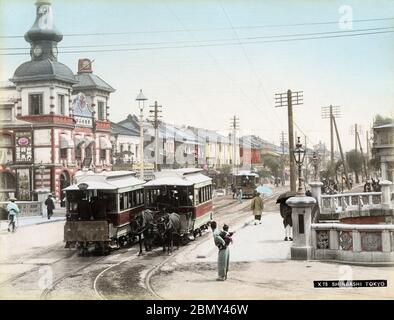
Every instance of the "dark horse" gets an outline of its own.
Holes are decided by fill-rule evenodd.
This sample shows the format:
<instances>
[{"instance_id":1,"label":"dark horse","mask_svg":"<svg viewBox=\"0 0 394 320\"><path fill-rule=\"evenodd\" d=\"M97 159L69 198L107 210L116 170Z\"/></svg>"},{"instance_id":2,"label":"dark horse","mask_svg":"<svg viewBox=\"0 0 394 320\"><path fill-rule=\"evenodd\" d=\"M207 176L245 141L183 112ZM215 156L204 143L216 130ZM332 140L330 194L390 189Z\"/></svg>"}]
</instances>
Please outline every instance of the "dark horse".
<instances>
[{"instance_id":1,"label":"dark horse","mask_svg":"<svg viewBox=\"0 0 394 320\"><path fill-rule=\"evenodd\" d=\"M133 235L137 235L139 239L139 243L140 249L139 254L142 255L142 235L144 242L145 250L148 251L152 250L152 246L154 233L153 234L154 224L154 218L151 210L145 210L135 215L131 222L131 229Z\"/></svg>"},{"instance_id":2,"label":"dark horse","mask_svg":"<svg viewBox=\"0 0 394 320\"><path fill-rule=\"evenodd\" d=\"M175 213L166 213L161 217L159 219L157 225L158 231L163 247L163 252L166 252L166 244L167 246L167 251L170 255L173 249L173 239L175 234L177 237L177 247L179 250L180 235L181 227L180 218L179 214Z\"/></svg>"}]
</instances>

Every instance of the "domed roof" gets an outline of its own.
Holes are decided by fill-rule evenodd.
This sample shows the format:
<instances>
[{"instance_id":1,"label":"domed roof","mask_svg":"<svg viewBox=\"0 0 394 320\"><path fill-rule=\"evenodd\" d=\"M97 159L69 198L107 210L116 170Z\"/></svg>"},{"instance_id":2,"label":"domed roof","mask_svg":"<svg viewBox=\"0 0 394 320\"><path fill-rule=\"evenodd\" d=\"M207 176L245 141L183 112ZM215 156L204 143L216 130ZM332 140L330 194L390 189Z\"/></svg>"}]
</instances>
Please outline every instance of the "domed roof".
<instances>
[{"instance_id":1,"label":"domed roof","mask_svg":"<svg viewBox=\"0 0 394 320\"><path fill-rule=\"evenodd\" d=\"M46 58L48 59L28 61L24 63L17 68L11 81L15 83L25 81L48 80L58 80L73 84L78 82L75 77L72 71L65 65L56 61Z\"/></svg>"}]
</instances>

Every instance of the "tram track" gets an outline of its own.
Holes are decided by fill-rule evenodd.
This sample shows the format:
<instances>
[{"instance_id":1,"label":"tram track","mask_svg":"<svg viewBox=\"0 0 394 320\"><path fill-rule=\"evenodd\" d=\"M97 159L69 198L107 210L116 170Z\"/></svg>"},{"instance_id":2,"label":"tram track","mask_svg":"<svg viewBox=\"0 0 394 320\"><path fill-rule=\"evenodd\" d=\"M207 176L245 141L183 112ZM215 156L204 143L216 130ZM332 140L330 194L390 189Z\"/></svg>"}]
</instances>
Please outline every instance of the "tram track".
<instances>
[{"instance_id":1,"label":"tram track","mask_svg":"<svg viewBox=\"0 0 394 320\"><path fill-rule=\"evenodd\" d=\"M40 296L40 300L48 300L48 296L56 289L56 286L66 279L72 276L76 273L78 273L96 263L97 263L106 258L106 256L102 256L84 265L77 269L73 269L71 273L67 273L57 279L52 283L51 287L44 289Z\"/></svg>"},{"instance_id":2,"label":"tram track","mask_svg":"<svg viewBox=\"0 0 394 320\"><path fill-rule=\"evenodd\" d=\"M158 299L163 299L153 288L151 284L151 279L161 267L170 262L174 259L186 249L186 247L180 247L177 251L172 253L169 257L163 257L162 261L146 270L141 280L144 284L146 291L152 296ZM108 267L101 271L95 278L93 284L93 289L97 297L102 300L108 300L107 296L99 291L99 285L100 279L105 278L106 273L115 268L120 266L125 263L135 260L139 255L133 255L135 256L128 257L114 265ZM234 203L228 203L226 198L227 204L214 208L216 212L214 215L215 218L219 214L223 215L229 212L228 209L231 208L236 208L239 204L235 199ZM192 250L206 241L209 240L209 237L205 237L202 241L197 241L200 239L196 239L192 246L188 245L187 249ZM248 201L247 204L236 210L240 210L244 211L249 205ZM155 252L162 249L158 248L153 252ZM201 237L203 237L208 233L204 233Z\"/></svg>"}]
</instances>

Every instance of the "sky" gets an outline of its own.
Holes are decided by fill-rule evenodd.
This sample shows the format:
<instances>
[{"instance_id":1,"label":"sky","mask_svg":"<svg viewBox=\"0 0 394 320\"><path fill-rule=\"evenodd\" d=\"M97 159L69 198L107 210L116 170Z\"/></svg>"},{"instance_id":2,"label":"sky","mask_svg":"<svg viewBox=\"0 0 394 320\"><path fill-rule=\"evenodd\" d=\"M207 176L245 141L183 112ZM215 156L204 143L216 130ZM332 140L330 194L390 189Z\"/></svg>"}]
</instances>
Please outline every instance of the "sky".
<instances>
[{"instance_id":1,"label":"sky","mask_svg":"<svg viewBox=\"0 0 394 320\"><path fill-rule=\"evenodd\" d=\"M78 58L93 59L93 71L117 90L110 96L110 120L116 122L123 120L129 113L138 114L138 105L135 99L141 89L148 98L147 105L152 105L156 100L162 107L162 120L180 125L184 124L215 130L227 134L230 128L230 117L239 117L240 134L254 134L276 144L280 142L281 131L288 132L287 107L275 108L274 95L288 91L303 91L303 104L293 107L296 135L306 138L308 147L321 141L329 146L329 119L322 119L321 108L329 105L340 106L341 116L337 122L344 150L354 149L354 137L350 128L356 124L362 127L362 148L366 149L366 131L370 129L374 115L394 116L394 0L335 1L289 0L264 1L256 0L167 1L95 0L52 0L54 24L65 36L60 43L58 60L77 72ZM0 81L8 80L21 63L30 60L29 45L22 37L35 22L35 0L0 0ZM357 36L355 34L380 32Z\"/></svg>"}]
</instances>

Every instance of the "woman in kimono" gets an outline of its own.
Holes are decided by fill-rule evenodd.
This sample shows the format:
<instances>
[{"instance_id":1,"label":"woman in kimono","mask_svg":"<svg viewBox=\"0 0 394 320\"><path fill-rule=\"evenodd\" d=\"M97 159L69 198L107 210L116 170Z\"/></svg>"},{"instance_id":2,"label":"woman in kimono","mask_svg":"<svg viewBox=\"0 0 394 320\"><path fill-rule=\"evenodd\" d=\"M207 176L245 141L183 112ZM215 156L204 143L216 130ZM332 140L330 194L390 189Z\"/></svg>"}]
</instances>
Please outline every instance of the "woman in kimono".
<instances>
[{"instance_id":1,"label":"woman in kimono","mask_svg":"<svg viewBox=\"0 0 394 320\"><path fill-rule=\"evenodd\" d=\"M215 221L211 221L211 228L213 232L213 236L215 245L217 246L219 250L218 255L218 276L217 280L219 281L223 281L227 279L227 274L229 266L229 249L224 240L220 235L220 232Z\"/></svg>"}]
</instances>

